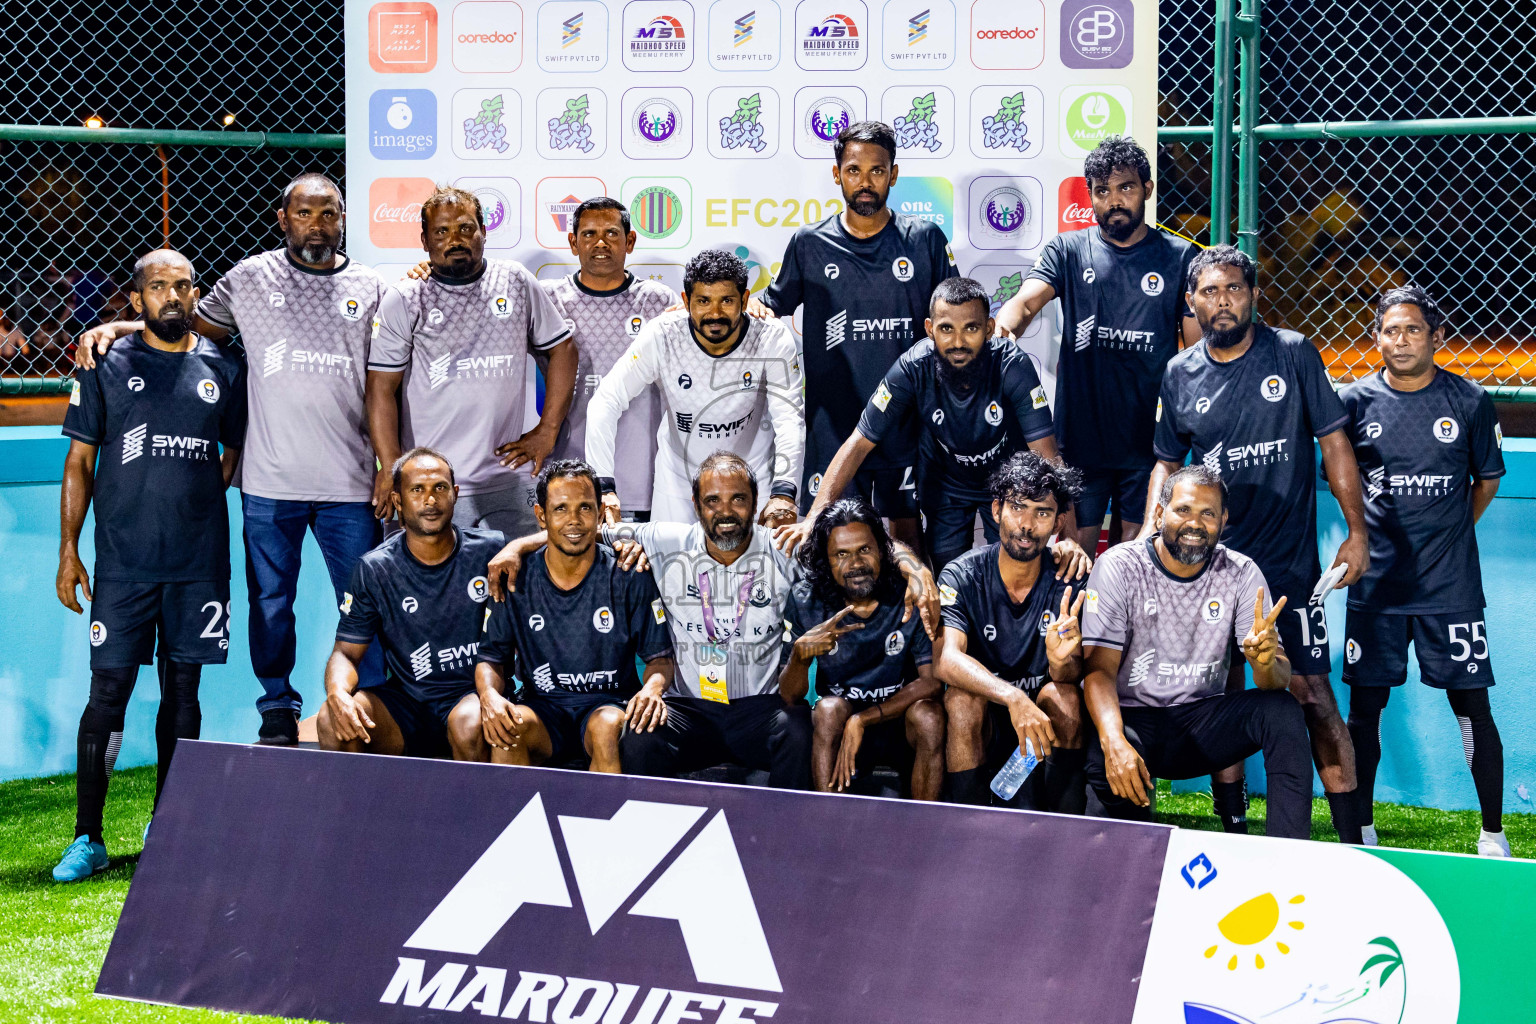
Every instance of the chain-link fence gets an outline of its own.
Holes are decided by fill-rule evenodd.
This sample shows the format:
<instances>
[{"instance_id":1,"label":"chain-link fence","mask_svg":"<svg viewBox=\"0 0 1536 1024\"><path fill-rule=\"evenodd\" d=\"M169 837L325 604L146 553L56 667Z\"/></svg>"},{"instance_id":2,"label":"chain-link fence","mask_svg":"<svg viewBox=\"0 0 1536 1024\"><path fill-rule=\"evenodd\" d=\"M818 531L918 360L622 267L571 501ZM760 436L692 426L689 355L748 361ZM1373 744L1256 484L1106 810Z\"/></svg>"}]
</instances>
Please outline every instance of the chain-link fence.
<instances>
[{"instance_id":1,"label":"chain-link fence","mask_svg":"<svg viewBox=\"0 0 1536 1024\"><path fill-rule=\"evenodd\" d=\"M1282 131L1295 123L1511 116L1530 113L1536 94L1536 11L1499 0L1287 0L1262 12L1256 171L1238 185L1258 192L1258 222L1249 227L1265 270L1264 317L1309 332L1342 380L1375 365L1367 334L1370 304L1383 285L1411 280L1432 288L1451 312L1450 359L1487 385L1536 384L1536 355L1530 342L1536 318L1536 255L1522 183L1536 143L1532 134L1449 134L1353 138L1334 130ZM314 169L342 180L343 155L335 150L224 147L201 145L0 140L0 378L59 376L79 331L124 309L127 269L136 254L167 241L193 255L205 288L238 259L278 242L271 201L293 174ZM94 117L105 125L163 131L337 133L343 130L342 14L340 0L177 0L172 6L121 8L65 0L49 5L9 5L10 28L0 39L0 124L81 126ZM1223 0L1160 3L1159 221L1202 242L1211 241L1214 155L1208 129L1213 108L1216 23Z\"/></svg>"}]
</instances>

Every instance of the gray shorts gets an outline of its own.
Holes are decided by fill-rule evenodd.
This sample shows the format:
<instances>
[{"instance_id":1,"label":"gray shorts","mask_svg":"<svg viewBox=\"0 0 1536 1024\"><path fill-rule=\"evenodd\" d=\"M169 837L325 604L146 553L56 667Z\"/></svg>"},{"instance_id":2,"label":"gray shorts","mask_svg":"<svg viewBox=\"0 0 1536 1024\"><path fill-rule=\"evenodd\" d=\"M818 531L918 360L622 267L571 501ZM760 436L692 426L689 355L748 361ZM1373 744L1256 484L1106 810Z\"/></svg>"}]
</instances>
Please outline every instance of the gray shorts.
<instances>
[{"instance_id":1,"label":"gray shorts","mask_svg":"<svg viewBox=\"0 0 1536 1024\"><path fill-rule=\"evenodd\" d=\"M483 528L501 531L509 540L535 533L539 530L534 510L536 496L534 480L520 476L515 487L494 491L460 495L455 506L453 520L455 525L466 528Z\"/></svg>"}]
</instances>

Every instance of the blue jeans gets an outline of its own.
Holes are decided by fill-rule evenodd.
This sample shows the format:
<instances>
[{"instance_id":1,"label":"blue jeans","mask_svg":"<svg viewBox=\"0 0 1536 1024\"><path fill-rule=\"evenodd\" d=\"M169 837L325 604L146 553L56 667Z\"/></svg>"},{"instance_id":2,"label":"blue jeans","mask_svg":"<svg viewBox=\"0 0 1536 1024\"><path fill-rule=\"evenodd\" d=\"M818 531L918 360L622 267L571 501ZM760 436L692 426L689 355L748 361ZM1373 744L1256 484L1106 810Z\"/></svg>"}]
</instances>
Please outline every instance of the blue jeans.
<instances>
[{"instance_id":1,"label":"blue jeans","mask_svg":"<svg viewBox=\"0 0 1536 1024\"><path fill-rule=\"evenodd\" d=\"M296 656L294 601L301 564L301 552L306 528L313 531L325 561L339 607L358 559L380 541L380 527L369 502L316 502L271 499L243 494L243 529L250 610L249 643L253 669L265 692L257 701L258 712L278 708L301 709L302 697L289 683ZM378 685L383 679L382 651L375 641L359 667L360 686Z\"/></svg>"}]
</instances>

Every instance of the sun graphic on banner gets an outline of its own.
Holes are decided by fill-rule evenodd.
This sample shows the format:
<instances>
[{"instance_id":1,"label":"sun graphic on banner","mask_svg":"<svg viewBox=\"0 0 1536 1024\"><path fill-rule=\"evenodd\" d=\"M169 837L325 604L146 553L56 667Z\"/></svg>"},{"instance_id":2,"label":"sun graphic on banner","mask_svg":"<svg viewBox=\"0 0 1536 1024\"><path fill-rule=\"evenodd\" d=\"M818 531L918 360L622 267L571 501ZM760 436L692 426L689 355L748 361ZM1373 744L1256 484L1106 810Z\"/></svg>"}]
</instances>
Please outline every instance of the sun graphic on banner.
<instances>
[{"instance_id":1,"label":"sun graphic on banner","mask_svg":"<svg viewBox=\"0 0 1536 1024\"><path fill-rule=\"evenodd\" d=\"M1273 893L1265 893L1251 899L1232 910L1217 923L1218 930L1228 941L1240 946L1256 946L1271 938L1281 923L1281 906ZM1296 932L1304 929L1305 923L1299 920L1286 920L1285 925ZM1277 939L1273 944L1280 954L1290 954L1290 948L1285 942ZM1227 961L1227 970L1237 970L1240 957L1234 952ZM1220 948L1219 942L1205 950L1204 955L1208 960L1216 957ZM1258 970L1266 967L1262 953L1255 951L1254 965ZM1305 895L1295 895L1287 902L1292 906L1305 902Z\"/></svg>"}]
</instances>

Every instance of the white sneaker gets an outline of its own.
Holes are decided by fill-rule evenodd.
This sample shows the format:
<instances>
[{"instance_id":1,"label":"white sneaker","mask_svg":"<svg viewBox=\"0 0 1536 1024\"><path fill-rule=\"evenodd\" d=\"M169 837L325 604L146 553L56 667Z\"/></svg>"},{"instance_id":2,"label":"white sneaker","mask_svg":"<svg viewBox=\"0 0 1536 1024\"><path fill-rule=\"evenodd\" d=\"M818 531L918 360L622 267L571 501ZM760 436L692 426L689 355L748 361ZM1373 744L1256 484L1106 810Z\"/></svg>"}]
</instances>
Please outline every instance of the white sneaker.
<instances>
[{"instance_id":1,"label":"white sneaker","mask_svg":"<svg viewBox=\"0 0 1536 1024\"><path fill-rule=\"evenodd\" d=\"M1362 825L1362 845L1369 847L1375 847L1379 846L1379 842L1377 832L1374 825Z\"/></svg>"},{"instance_id":2,"label":"white sneaker","mask_svg":"<svg viewBox=\"0 0 1536 1024\"><path fill-rule=\"evenodd\" d=\"M1502 858L1511 858L1511 853L1507 838L1503 831L1491 832L1481 830L1478 841L1478 855L1483 857Z\"/></svg>"}]
</instances>

